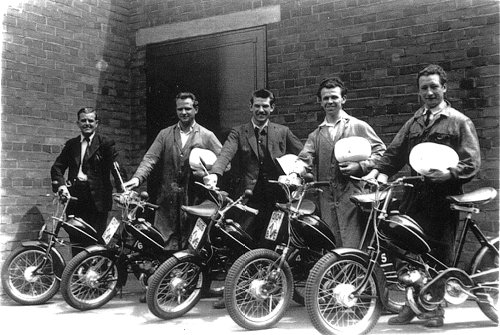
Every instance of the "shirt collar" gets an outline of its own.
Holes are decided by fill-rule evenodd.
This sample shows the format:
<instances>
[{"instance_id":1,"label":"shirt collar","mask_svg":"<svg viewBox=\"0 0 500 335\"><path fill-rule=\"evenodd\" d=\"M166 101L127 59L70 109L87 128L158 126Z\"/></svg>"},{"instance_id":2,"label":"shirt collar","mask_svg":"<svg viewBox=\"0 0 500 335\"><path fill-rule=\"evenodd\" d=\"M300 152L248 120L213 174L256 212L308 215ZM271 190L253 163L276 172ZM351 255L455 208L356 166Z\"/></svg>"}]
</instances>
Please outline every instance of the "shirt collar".
<instances>
[{"instance_id":1,"label":"shirt collar","mask_svg":"<svg viewBox=\"0 0 500 335\"><path fill-rule=\"evenodd\" d=\"M334 127L343 119L347 119L349 116L345 111L341 110L339 112L339 118L335 123L331 123L327 122L326 117L325 118L323 122L318 126L321 127Z\"/></svg>"},{"instance_id":2,"label":"shirt collar","mask_svg":"<svg viewBox=\"0 0 500 335\"><path fill-rule=\"evenodd\" d=\"M440 104L434 107L429 109L433 115L434 116L441 112L442 111L447 107L447 105L446 101L443 100ZM424 109L424 113L425 115L425 111Z\"/></svg>"},{"instance_id":3,"label":"shirt collar","mask_svg":"<svg viewBox=\"0 0 500 335\"><path fill-rule=\"evenodd\" d=\"M177 125L181 133L188 134L193 131L194 127L195 129L196 121L193 121L193 122L188 131L183 131L181 126L180 121L179 121Z\"/></svg>"},{"instance_id":4,"label":"shirt collar","mask_svg":"<svg viewBox=\"0 0 500 335\"><path fill-rule=\"evenodd\" d=\"M89 144L91 144L94 137L95 135L95 131L89 138ZM83 142L85 138L81 133L80 138L80 142Z\"/></svg>"},{"instance_id":5,"label":"shirt collar","mask_svg":"<svg viewBox=\"0 0 500 335\"><path fill-rule=\"evenodd\" d=\"M253 117L251 121L253 125L254 130L256 128L260 131L261 131L267 127L269 123L269 120L266 120L265 124L263 126L259 126L255 124L253 119Z\"/></svg>"}]
</instances>

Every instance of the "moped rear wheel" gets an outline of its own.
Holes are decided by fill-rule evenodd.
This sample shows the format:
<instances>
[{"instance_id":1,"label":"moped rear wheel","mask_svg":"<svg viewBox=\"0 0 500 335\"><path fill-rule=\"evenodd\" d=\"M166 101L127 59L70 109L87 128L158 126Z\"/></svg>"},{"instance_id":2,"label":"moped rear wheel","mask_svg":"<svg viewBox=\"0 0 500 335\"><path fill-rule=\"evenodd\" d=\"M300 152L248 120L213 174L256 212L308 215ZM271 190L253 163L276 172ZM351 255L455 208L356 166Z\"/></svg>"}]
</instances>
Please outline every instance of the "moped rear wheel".
<instances>
[{"instance_id":1,"label":"moped rear wheel","mask_svg":"<svg viewBox=\"0 0 500 335\"><path fill-rule=\"evenodd\" d=\"M170 319L179 317L191 310L197 304L201 297L203 283L208 281L204 280L206 276L199 263L190 258L180 260L172 256L160 266L151 277L146 296L149 310L156 316L162 319Z\"/></svg>"},{"instance_id":2,"label":"moped rear wheel","mask_svg":"<svg viewBox=\"0 0 500 335\"><path fill-rule=\"evenodd\" d=\"M337 256L331 252L320 259L311 271L306 284L306 309L315 328L322 334L354 334L358 335L368 333L375 325L380 317L382 306L380 301L376 283L375 275L372 273L364 290L355 295L353 293L367 275L367 264L362 260L351 255Z\"/></svg>"},{"instance_id":3,"label":"moped rear wheel","mask_svg":"<svg viewBox=\"0 0 500 335\"><path fill-rule=\"evenodd\" d=\"M51 256L46 257L46 251L40 248L32 247L20 247L12 252L5 261L2 267L1 281L4 290L10 298L22 305L32 305L43 304L53 297L58 292L60 285L60 281L54 273L53 262Z\"/></svg>"},{"instance_id":4,"label":"moped rear wheel","mask_svg":"<svg viewBox=\"0 0 500 335\"><path fill-rule=\"evenodd\" d=\"M293 278L290 268L287 263L283 263L281 269L277 267L280 255L268 249L255 249L244 254L237 259L230 269L226 278L224 295L226 307L231 318L242 327L251 330L265 329L274 325L282 318L290 303L293 292Z\"/></svg>"},{"instance_id":5,"label":"moped rear wheel","mask_svg":"<svg viewBox=\"0 0 500 335\"><path fill-rule=\"evenodd\" d=\"M496 250L486 247L482 247L477 253L471 266L471 275L482 273L486 274L484 276L480 276L476 282L480 284L481 288L474 290L474 294L478 297L479 301L477 303L482 312L491 320L496 323L498 323L498 310L499 270L499 261L498 253ZM499 242L493 243L498 251Z\"/></svg>"},{"instance_id":6,"label":"moped rear wheel","mask_svg":"<svg viewBox=\"0 0 500 335\"><path fill-rule=\"evenodd\" d=\"M106 251L102 251L91 253L84 251L76 255L67 265L63 273L61 283L61 293L65 301L72 307L79 310L87 310L99 308L111 300L115 295L117 291L117 284L119 280L119 272L116 263L112 254Z\"/></svg>"}]
</instances>

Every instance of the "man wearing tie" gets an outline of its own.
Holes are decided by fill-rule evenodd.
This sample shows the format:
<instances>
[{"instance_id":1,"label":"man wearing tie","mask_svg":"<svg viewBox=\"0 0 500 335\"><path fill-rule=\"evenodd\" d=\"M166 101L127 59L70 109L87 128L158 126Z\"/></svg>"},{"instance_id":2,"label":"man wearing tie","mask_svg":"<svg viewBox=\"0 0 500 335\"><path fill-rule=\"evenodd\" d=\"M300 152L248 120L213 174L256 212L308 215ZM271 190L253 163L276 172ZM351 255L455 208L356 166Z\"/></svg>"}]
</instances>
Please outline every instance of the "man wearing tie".
<instances>
[{"instance_id":1,"label":"man wearing tie","mask_svg":"<svg viewBox=\"0 0 500 335\"><path fill-rule=\"evenodd\" d=\"M113 163L118 155L115 149L114 142L96 133L99 122L97 111L93 108L87 107L80 109L77 114L77 124L81 131L80 135L67 141L60 154L51 168L52 187L54 192L62 192L63 195L77 197L78 201L71 201L67 210L67 215L73 215L82 219L96 229L98 235L102 235L106 226L108 214L112 207L112 191L113 187L110 180L110 174L113 174L117 190L120 190L119 179L113 168ZM67 182L64 175L68 168L68 175Z\"/></svg>"}]
</instances>

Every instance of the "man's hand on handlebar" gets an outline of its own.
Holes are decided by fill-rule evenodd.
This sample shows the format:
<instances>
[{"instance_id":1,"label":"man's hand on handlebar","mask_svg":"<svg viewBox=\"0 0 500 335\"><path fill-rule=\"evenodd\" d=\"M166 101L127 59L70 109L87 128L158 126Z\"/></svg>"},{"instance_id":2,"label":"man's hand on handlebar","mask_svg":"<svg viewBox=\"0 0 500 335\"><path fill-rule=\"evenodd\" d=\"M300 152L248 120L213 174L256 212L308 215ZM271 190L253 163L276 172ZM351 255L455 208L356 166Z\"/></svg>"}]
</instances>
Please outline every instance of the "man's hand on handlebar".
<instances>
[{"instance_id":1,"label":"man's hand on handlebar","mask_svg":"<svg viewBox=\"0 0 500 335\"><path fill-rule=\"evenodd\" d=\"M70 198L70 193L66 185L63 185L58 188L58 195L61 197Z\"/></svg>"},{"instance_id":2,"label":"man's hand on handlebar","mask_svg":"<svg viewBox=\"0 0 500 335\"><path fill-rule=\"evenodd\" d=\"M133 177L128 181L124 183L123 184L124 191L129 191L139 186L139 179L135 177Z\"/></svg>"},{"instance_id":3,"label":"man's hand on handlebar","mask_svg":"<svg viewBox=\"0 0 500 335\"><path fill-rule=\"evenodd\" d=\"M203 179L204 184L208 187L212 189L215 189L217 185L218 179L218 175L216 174L207 174Z\"/></svg>"}]
</instances>

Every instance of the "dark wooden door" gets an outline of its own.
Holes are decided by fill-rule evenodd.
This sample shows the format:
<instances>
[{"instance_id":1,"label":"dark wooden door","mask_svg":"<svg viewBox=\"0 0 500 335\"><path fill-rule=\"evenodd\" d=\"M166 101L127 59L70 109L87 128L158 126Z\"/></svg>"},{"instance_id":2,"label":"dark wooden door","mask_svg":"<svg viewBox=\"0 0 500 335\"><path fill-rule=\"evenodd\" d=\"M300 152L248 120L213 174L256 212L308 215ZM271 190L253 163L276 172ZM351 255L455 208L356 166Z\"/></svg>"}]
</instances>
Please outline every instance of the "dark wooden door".
<instances>
[{"instance_id":1,"label":"dark wooden door","mask_svg":"<svg viewBox=\"0 0 500 335\"><path fill-rule=\"evenodd\" d=\"M247 29L148 46L146 51L147 71L147 115L148 147L160 130L177 122L174 98L179 91L188 91L194 93L199 101L199 111L196 117L198 123L213 131L219 139L223 143L231 127L249 121L251 116L249 109L249 100L252 92L257 89L266 87L266 27ZM153 172L149 180L148 189L154 199L157 191L154 185L159 185L157 172Z\"/></svg>"},{"instance_id":2,"label":"dark wooden door","mask_svg":"<svg viewBox=\"0 0 500 335\"><path fill-rule=\"evenodd\" d=\"M231 32L150 46L147 47L147 71L148 99L147 109L148 131L148 143L152 142L159 130L177 122L174 97L180 91L189 91L195 94L199 101L199 112L196 118L200 124L215 132L221 140L232 126L245 122L250 119L249 106L249 101L252 91L266 86L266 71L265 26L251 29Z\"/></svg>"}]
</instances>

